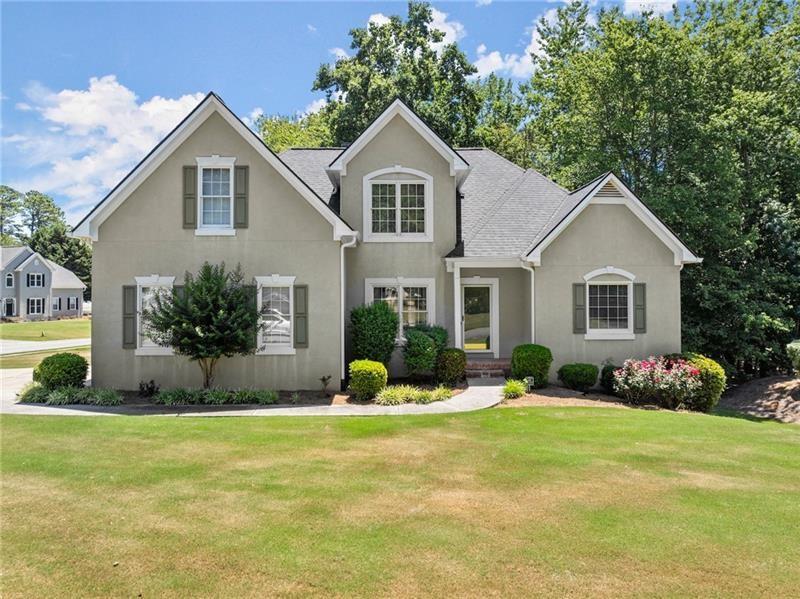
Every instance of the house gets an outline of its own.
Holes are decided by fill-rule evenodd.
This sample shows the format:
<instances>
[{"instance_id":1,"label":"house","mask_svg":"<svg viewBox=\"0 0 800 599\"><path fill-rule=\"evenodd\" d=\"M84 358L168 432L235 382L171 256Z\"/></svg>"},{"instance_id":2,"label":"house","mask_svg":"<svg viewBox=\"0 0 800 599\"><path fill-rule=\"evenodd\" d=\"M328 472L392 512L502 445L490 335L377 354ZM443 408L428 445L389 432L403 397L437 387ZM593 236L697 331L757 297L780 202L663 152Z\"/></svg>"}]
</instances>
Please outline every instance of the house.
<instances>
[{"instance_id":1,"label":"house","mask_svg":"<svg viewBox=\"0 0 800 599\"><path fill-rule=\"evenodd\" d=\"M162 386L199 386L201 370L167 348L156 346L142 331L139 313L156 289L180 285L186 271L196 272L204 261L239 265L258 288L259 305L271 316L258 354L226 360L218 370L217 385L250 386L290 389L315 388L322 375L344 378L347 361L345 320L353 306L383 300L399 312L403 326L425 321L447 327L452 345L464 348L474 360L507 359L516 345L533 341L551 347L555 363L618 361L628 357L681 350L680 272L684 265L701 261L611 172L569 192L533 170L525 170L484 148L451 148L401 101L394 101L348 148L292 149L276 155L212 92L79 223L73 234L93 241L93 381L99 385L132 390L142 380L154 379Z\"/></svg>"},{"instance_id":2,"label":"house","mask_svg":"<svg viewBox=\"0 0 800 599\"><path fill-rule=\"evenodd\" d=\"M2 268L2 291L0 295L0 305L2 305L2 319L35 320L83 316L83 293L86 287L73 272L45 258L27 246L0 247L0 264Z\"/></svg>"}]
</instances>

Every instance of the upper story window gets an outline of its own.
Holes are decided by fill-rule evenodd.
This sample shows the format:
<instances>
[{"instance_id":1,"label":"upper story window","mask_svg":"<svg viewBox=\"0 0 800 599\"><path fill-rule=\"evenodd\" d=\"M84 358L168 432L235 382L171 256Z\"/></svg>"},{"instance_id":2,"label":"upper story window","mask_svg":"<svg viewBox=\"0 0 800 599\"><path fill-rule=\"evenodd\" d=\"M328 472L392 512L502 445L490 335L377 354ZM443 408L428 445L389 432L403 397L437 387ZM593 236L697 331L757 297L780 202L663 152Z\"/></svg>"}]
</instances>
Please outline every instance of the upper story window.
<instances>
[{"instance_id":1,"label":"upper story window","mask_svg":"<svg viewBox=\"0 0 800 599\"><path fill-rule=\"evenodd\" d=\"M223 231L227 234L233 234L234 188L234 180L233 173L235 158L213 156L196 158L198 165L198 229L200 233L205 232L217 234Z\"/></svg>"},{"instance_id":2,"label":"upper story window","mask_svg":"<svg viewBox=\"0 0 800 599\"><path fill-rule=\"evenodd\" d=\"M8 288L12 288L14 285L13 275L12 273L8 273L5 277L5 286Z\"/></svg>"},{"instance_id":3,"label":"upper story window","mask_svg":"<svg viewBox=\"0 0 800 599\"><path fill-rule=\"evenodd\" d=\"M44 287L44 273L27 273L27 287Z\"/></svg>"},{"instance_id":4,"label":"upper story window","mask_svg":"<svg viewBox=\"0 0 800 599\"><path fill-rule=\"evenodd\" d=\"M427 242L433 240L433 208L432 195L433 191L432 178L424 172L397 166L371 173L364 177L364 240L368 242Z\"/></svg>"}]
</instances>

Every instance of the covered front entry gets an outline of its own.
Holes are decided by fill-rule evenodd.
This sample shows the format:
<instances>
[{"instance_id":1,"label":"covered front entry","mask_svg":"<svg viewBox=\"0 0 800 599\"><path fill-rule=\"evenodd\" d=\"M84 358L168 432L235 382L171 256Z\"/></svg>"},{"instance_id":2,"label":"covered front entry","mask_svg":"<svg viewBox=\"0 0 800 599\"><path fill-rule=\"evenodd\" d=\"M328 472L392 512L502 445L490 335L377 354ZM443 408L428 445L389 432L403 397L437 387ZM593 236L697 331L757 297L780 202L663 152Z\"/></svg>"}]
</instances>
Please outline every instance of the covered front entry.
<instances>
[{"instance_id":1,"label":"covered front entry","mask_svg":"<svg viewBox=\"0 0 800 599\"><path fill-rule=\"evenodd\" d=\"M462 347L467 353L492 354L499 358L499 282L498 278L472 277L461 279L461 291L462 303L461 307Z\"/></svg>"}]
</instances>

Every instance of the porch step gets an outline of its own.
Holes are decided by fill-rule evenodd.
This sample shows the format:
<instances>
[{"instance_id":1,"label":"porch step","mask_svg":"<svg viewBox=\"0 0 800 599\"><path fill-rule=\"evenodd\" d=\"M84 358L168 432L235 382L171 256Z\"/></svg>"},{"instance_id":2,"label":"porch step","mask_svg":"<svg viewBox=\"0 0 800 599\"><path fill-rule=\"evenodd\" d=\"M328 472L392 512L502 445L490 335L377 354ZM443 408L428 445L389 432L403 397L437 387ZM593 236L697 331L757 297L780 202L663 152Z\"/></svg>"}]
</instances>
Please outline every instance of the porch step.
<instances>
[{"instance_id":1,"label":"porch step","mask_svg":"<svg viewBox=\"0 0 800 599\"><path fill-rule=\"evenodd\" d=\"M466 371L466 378L501 378L505 376L505 372L503 370L499 369L473 370L468 368Z\"/></svg>"},{"instance_id":2,"label":"porch step","mask_svg":"<svg viewBox=\"0 0 800 599\"><path fill-rule=\"evenodd\" d=\"M467 361L466 370L467 377L485 378L502 377L510 373L510 360L506 359L475 359Z\"/></svg>"}]
</instances>

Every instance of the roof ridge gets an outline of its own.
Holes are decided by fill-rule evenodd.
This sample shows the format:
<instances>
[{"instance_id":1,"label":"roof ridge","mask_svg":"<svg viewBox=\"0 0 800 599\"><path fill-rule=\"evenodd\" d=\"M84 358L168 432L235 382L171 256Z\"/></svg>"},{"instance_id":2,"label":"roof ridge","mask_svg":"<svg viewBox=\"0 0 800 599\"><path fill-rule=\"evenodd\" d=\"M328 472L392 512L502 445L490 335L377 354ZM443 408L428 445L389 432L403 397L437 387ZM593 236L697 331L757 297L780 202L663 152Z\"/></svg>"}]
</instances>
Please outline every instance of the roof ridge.
<instances>
[{"instance_id":1,"label":"roof ridge","mask_svg":"<svg viewBox=\"0 0 800 599\"><path fill-rule=\"evenodd\" d=\"M317 147L303 146L293 146L285 149L282 153L292 150L329 150L329 151L346 149L346 146L321 146Z\"/></svg>"},{"instance_id":2,"label":"roof ridge","mask_svg":"<svg viewBox=\"0 0 800 599\"><path fill-rule=\"evenodd\" d=\"M528 168L530 169L526 169L526 172L532 172L540 178L557 187L562 190L566 194L571 193L565 188L552 179L544 175L537 170L533 168Z\"/></svg>"},{"instance_id":3,"label":"roof ridge","mask_svg":"<svg viewBox=\"0 0 800 599\"><path fill-rule=\"evenodd\" d=\"M490 148L483 146L479 147L461 148L456 148L457 150L478 151L476 150L484 151L488 152L496 156L505 162L511 165L522 172L525 172L525 169L516 163L502 155Z\"/></svg>"},{"instance_id":4,"label":"roof ridge","mask_svg":"<svg viewBox=\"0 0 800 599\"><path fill-rule=\"evenodd\" d=\"M464 242L473 240L482 227L499 209L506 201L512 192L518 188L527 175L527 171L523 171L515 180L497 199L492 205L472 227L465 237Z\"/></svg>"},{"instance_id":5,"label":"roof ridge","mask_svg":"<svg viewBox=\"0 0 800 599\"><path fill-rule=\"evenodd\" d=\"M569 192L570 195L574 194L583 189L591 185L601 179L612 173L612 171L606 171L588 182L573 190Z\"/></svg>"}]
</instances>

